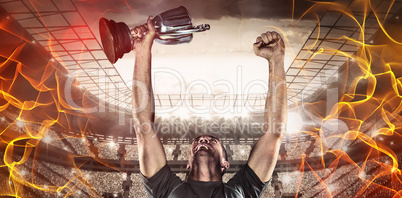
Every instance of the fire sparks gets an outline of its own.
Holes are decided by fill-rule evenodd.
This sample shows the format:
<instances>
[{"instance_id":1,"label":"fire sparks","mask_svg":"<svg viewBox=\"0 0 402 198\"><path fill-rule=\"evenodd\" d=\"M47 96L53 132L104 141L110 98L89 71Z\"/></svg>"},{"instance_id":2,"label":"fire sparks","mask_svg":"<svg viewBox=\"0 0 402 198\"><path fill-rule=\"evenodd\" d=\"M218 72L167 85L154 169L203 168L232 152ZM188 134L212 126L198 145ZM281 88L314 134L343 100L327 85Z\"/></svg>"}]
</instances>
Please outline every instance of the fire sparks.
<instances>
[{"instance_id":1,"label":"fire sparks","mask_svg":"<svg viewBox=\"0 0 402 198\"><path fill-rule=\"evenodd\" d=\"M339 41L353 42L358 48L355 54L323 47L317 51L313 50L322 35L318 34L316 42L311 45L311 53L315 55L326 54L336 54L349 60L341 72L337 88L345 91L336 104L332 107L329 114L323 115L319 111L308 111L312 118L321 114L321 125L316 125L315 131L304 131L313 137L316 141L321 143L321 150L327 153L327 158L322 157L321 162L304 155L302 162L299 166L299 171L303 172L306 168L313 173L321 187L326 192L319 195L329 197L340 195L336 190L330 179L334 174L325 174L321 176L317 173L324 169L335 169L340 168L346 164L355 166L358 172L356 181L362 181L361 189L352 197L369 196L376 193L372 191L380 189L399 196L400 186L400 172L397 153L399 150L383 139L401 138L399 132L401 95L400 94L399 65L400 58L396 54L388 56L384 54L391 53L401 53L388 51L390 47L400 45L398 41L389 34L378 14L373 1L353 1L350 6L334 3L318 3L314 6L321 4L331 4L330 10L344 14L358 27L359 36L354 38L343 35L334 40ZM323 130L322 123L332 119L336 119L346 123L348 130L339 132L335 135L321 133L319 138L314 134ZM367 41L366 30L366 22L374 19L369 17L369 13L373 13L378 26L382 33L375 34L376 41L371 40ZM370 163L374 163L380 166L370 176L365 173L365 167ZM310 109L315 105L325 101L315 101L317 103L301 104ZM384 184L380 183L381 178L389 177L393 178ZM337 147L333 148L328 142L338 141ZM382 161L389 158L391 163L387 164ZM314 168L311 164L320 164L319 168ZM389 2L389 11L395 2ZM351 151L347 146L356 147ZM299 185L303 182L300 175ZM387 12L382 15L388 16ZM341 162L346 163L341 166Z\"/></svg>"}]
</instances>

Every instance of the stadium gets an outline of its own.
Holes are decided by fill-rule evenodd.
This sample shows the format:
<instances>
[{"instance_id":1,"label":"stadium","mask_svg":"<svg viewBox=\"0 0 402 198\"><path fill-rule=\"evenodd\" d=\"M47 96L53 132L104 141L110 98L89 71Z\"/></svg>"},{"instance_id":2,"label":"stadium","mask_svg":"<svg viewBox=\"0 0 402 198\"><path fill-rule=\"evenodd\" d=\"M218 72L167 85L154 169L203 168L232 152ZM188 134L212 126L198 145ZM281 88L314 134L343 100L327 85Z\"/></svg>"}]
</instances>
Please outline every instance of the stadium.
<instances>
[{"instance_id":1,"label":"stadium","mask_svg":"<svg viewBox=\"0 0 402 198\"><path fill-rule=\"evenodd\" d=\"M267 89L266 63L253 59L252 44L257 36L268 29L276 30L284 36L287 48L285 65L289 109L287 131L283 139L277 164L271 181L261 197L402 197L401 166L402 149L400 132L402 57L402 0L386 0L280 1L269 0L192 2L182 1L156 1L155 6L145 2L82 0L0 0L0 155L0 197L147 197L139 170L137 141L133 127L131 89L134 57L128 53L115 64L110 63L103 50L98 30L98 20L103 17L126 22L130 28L144 23L148 15L156 14L184 4L192 15L193 23L210 23L211 30L194 34L193 42L173 46L155 44L153 53L155 57L153 79L155 98L155 128L164 146L169 167L183 180L188 174L186 167L190 145L194 137L201 134L212 134L219 137L227 151L230 166L223 178L225 183L246 163L253 146L261 135Z\"/></svg>"}]
</instances>

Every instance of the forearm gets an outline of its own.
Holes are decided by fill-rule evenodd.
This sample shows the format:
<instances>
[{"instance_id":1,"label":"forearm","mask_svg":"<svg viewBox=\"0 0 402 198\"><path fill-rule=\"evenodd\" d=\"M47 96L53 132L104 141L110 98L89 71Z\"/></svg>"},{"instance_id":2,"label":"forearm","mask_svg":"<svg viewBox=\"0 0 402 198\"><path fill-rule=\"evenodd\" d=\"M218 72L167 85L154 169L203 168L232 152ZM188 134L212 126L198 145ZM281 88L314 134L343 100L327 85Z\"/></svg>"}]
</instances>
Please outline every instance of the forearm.
<instances>
[{"instance_id":1,"label":"forearm","mask_svg":"<svg viewBox=\"0 0 402 198\"><path fill-rule=\"evenodd\" d=\"M264 133L276 134L279 135L284 133L285 128L287 120L287 89L286 78L284 68L284 57L279 58L269 62L269 83L267 97L265 105L264 124Z\"/></svg>"},{"instance_id":2,"label":"forearm","mask_svg":"<svg viewBox=\"0 0 402 198\"><path fill-rule=\"evenodd\" d=\"M151 81L151 53L150 50L145 52L137 53L136 54L135 64L133 78L133 111L134 125L137 139L140 167L141 172L144 176L149 177L153 176L156 172L166 164L166 156L162 145L157 135L154 130L154 102Z\"/></svg>"},{"instance_id":3,"label":"forearm","mask_svg":"<svg viewBox=\"0 0 402 198\"><path fill-rule=\"evenodd\" d=\"M247 163L249 166L263 182L268 182L271 177L277 162L278 157L281 143L283 135L266 133L262 135L254 146L249 159Z\"/></svg>"},{"instance_id":4,"label":"forearm","mask_svg":"<svg viewBox=\"0 0 402 198\"><path fill-rule=\"evenodd\" d=\"M154 120L154 113L153 94L151 80L151 53L149 50L148 52L136 53L134 70L133 77L133 115L135 120L140 123L144 125L142 132L146 132L146 131L150 130L145 124L151 125Z\"/></svg>"},{"instance_id":5,"label":"forearm","mask_svg":"<svg viewBox=\"0 0 402 198\"><path fill-rule=\"evenodd\" d=\"M263 134L255 145L249 159L248 164L255 172L264 183L270 179L275 167L277 160L282 139L286 126L287 104L286 83L285 78L284 61L282 56L277 59L269 62L269 88L265 108Z\"/></svg>"}]
</instances>

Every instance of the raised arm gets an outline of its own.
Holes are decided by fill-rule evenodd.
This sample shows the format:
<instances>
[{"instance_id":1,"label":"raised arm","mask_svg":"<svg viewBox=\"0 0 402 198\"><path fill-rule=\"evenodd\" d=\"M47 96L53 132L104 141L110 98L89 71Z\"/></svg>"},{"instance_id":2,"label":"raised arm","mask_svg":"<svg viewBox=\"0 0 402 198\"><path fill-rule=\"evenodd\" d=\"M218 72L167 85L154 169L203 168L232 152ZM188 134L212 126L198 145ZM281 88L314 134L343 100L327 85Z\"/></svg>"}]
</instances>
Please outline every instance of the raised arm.
<instances>
[{"instance_id":1,"label":"raised arm","mask_svg":"<svg viewBox=\"0 0 402 198\"><path fill-rule=\"evenodd\" d=\"M248 164L254 171L260 179L264 182L268 181L271 177L277 161L282 138L284 134L287 120L287 99L286 84L284 66L284 57L285 45L280 35L276 32L267 32L258 37L254 46L254 51L256 55L268 60L269 66L269 85L265 107L264 122L264 134L259 139L255 145L248 160Z\"/></svg>"},{"instance_id":2,"label":"raised arm","mask_svg":"<svg viewBox=\"0 0 402 198\"><path fill-rule=\"evenodd\" d=\"M138 34L139 39L134 40L133 50L135 54L135 64L133 78L133 110L134 126L136 134L138 146L140 169L141 173L147 178L151 177L166 164L166 156L161 142L154 130L154 102L151 81L151 50L155 34L155 28L151 16L147 23L141 26L136 27L134 32Z\"/></svg>"}]
</instances>

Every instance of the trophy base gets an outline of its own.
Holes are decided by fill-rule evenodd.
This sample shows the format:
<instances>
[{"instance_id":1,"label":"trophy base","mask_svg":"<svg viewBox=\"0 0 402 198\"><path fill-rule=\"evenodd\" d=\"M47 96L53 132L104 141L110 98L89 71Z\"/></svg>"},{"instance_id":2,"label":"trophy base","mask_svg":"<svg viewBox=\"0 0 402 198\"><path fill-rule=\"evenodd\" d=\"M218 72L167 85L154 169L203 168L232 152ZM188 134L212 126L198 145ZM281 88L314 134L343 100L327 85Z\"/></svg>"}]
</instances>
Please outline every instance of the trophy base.
<instances>
[{"instance_id":1,"label":"trophy base","mask_svg":"<svg viewBox=\"0 0 402 198\"><path fill-rule=\"evenodd\" d=\"M106 55L108 59L111 63L115 63L118 59L123 57L124 54L130 52L132 49L132 37L130 33L130 30L126 24L121 22L117 23L111 19L110 21L102 17L99 22L99 26L101 41Z\"/></svg>"}]
</instances>

